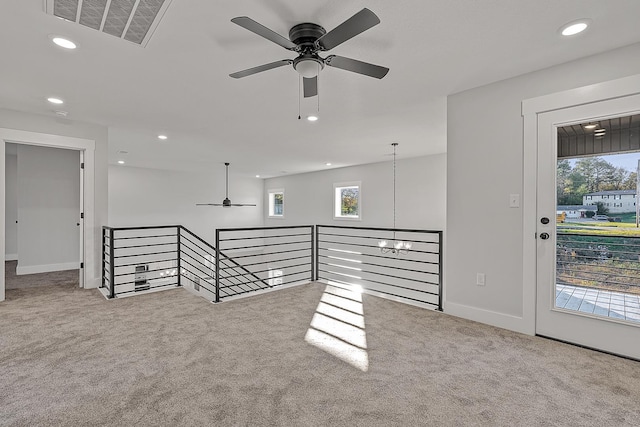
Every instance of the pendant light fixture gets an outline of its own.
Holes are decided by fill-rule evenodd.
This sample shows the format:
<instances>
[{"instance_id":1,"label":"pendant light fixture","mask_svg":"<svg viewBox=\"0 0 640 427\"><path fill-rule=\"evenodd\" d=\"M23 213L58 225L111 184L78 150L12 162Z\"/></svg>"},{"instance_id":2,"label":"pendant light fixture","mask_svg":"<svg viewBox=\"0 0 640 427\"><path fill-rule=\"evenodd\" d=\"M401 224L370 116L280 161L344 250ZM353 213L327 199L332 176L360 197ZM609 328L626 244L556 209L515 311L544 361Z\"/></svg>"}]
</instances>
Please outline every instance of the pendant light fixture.
<instances>
[{"instance_id":1,"label":"pendant light fixture","mask_svg":"<svg viewBox=\"0 0 640 427\"><path fill-rule=\"evenodd\" d=\"M379 248L382 253L389 253L397 255L402 254L407 254L413 245L409 242L396 240L396 149L399 143L392 143L393 151L393 240L389 241L385 240L379 240L378 245Z\"/></svg>"}]
</instances>

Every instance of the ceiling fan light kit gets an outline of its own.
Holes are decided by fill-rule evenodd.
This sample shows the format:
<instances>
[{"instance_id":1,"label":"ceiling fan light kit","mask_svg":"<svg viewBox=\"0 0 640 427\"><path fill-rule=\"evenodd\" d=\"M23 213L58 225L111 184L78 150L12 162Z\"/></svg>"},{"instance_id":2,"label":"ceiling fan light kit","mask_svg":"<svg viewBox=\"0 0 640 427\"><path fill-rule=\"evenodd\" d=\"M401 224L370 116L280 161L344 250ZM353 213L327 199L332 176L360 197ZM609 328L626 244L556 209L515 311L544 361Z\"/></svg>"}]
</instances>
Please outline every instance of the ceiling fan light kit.
<instances>
[{"instance_id":1,"label":"ceiling fan light kit","mask_svg":"<svg viewBox=\"0 0 640 427\"><path fill-rule=\"evenodd\" d=\"M303 78L304 98L318 96L317 77L321 70L326 66L337 68L380 79L388 73L388 68L332 54L323 59L318 53L330 50L336 47L357 35L380 23L379 18L370 10L365 8L329 32L319 25L314 23L303 23L293 26L290 30L288 39L246 16L233 18L232 22L288 50L298 53L297 57L293 59L285 59L229 74L233 78L241 78L261 72L287 65L291 65Z\"/></svg>"}]
</instances>

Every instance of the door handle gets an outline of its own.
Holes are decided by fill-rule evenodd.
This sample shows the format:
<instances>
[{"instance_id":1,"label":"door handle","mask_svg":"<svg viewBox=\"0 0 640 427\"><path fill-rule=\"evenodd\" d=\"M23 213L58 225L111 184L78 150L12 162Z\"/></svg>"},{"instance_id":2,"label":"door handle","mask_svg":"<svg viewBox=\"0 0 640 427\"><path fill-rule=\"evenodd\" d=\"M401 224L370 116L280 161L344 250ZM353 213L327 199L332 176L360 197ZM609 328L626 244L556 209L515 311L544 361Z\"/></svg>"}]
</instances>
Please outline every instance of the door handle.
<instances>
[{"instance_id":1,"label":"door handle","mask_svg":"<svg viewBox=\"0 0 640 427\"><path fill-rule=\"evenodd\" d=\"M540 238L543 240L545 240L549 239L550 235L548 233L544 232L540 234Z\"/></svg>"}]
</instances>

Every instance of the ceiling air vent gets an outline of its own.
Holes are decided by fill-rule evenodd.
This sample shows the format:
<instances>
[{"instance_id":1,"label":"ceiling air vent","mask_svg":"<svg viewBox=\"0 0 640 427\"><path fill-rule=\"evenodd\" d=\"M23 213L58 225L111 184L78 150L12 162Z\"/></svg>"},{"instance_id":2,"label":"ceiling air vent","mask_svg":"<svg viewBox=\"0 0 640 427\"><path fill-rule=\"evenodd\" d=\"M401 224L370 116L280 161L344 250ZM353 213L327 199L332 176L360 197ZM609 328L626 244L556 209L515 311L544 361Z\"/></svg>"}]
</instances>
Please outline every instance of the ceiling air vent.
<instances>
[{"instance_id":1,"label":"ceiling air vent","mask_svg":"<svg viewBox=\"0 0 640 427\"><path fill-rule=\"evenodd\" d=\"M172 0L46 0L46 12L57 17L109 34L140 45L145 46L170 3Z\"/></svg>"}]
</instances>

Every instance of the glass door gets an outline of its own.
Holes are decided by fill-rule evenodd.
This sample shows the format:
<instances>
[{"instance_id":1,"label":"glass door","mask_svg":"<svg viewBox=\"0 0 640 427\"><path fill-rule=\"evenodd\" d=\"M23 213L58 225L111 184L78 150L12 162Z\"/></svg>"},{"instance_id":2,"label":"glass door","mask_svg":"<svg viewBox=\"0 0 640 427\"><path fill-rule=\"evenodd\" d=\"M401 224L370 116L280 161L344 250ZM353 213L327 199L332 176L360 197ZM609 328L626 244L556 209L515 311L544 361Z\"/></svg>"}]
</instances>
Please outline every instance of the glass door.
<instances>
[{"instance_id":1,"label":"glass door","mask_svg":"<svg viewBox=\"0 0 640 427\"><path fill-rule=\"evenodd\" d=\"M537 293L536 330L537 334L626 356L640 359L640 228L636 227L638 167L640 156L640 96L627 97L544 113L538 116Z\"/></svg>"}]
</instances>

